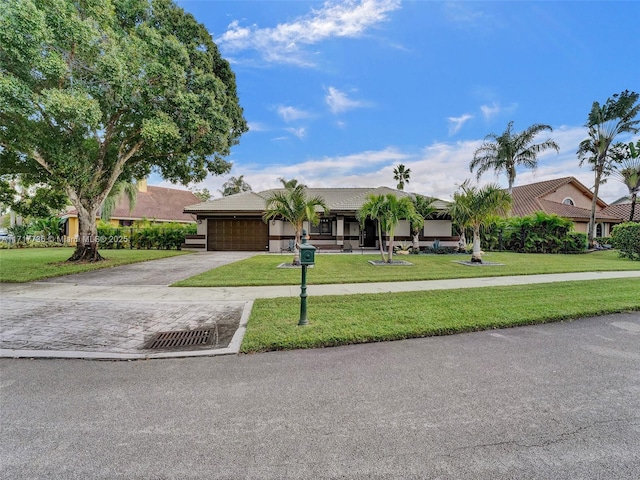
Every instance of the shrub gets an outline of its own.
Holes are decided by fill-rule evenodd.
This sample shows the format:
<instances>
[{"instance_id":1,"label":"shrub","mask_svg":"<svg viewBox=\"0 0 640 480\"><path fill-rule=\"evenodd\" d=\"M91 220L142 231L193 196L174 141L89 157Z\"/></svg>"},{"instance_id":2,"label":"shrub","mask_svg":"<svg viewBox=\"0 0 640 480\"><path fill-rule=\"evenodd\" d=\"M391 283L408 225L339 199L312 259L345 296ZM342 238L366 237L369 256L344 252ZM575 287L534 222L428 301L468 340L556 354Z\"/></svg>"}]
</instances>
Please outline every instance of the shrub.
<instances>
[{"instance_id":1,"label":"shrub","mask_svg":"<svg viewBox=\"0 0 640 480\"><path fill-rule=\"evenodd\" d=\"M634 260L640 260L640 223L632 222L627 222L615 226L612 232L611 243L613 247L619 250L620 256Z\"/></svg>"},{"instance_id":2,"label":"shrub","mask_svg":"<svg viewBox=\"0 0 640 480\"><path fill-rule=\"evenodd\" d=\"M195 224L161 223L141 222L139 227L117 227L107 223L101 223L98 227L98 243L100 249L121 249L125 248L146 249L175 249L180 250L186 235L197 233L197 227Z\"/></svg>"}]
</instances>

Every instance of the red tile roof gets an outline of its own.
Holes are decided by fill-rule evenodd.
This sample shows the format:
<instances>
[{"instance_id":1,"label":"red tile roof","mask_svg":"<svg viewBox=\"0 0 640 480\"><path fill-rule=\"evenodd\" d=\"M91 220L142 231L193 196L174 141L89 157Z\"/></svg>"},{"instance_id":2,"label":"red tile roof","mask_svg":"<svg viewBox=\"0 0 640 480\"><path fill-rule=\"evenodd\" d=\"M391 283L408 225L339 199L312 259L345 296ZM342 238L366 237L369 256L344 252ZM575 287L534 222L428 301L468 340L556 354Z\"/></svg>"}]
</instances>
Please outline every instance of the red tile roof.
<instances>
[{"instance_id":1,"label":"red tile roof","mask_svg":"<svg viewBox=\"0 0 640 480\"><path fill-rule=\"evenodd\" d=\"M134 209L130 212L129 207L129 203L126 195L121 198L110 217L114 219L140 219L145 218L150 220L167 221L192 222L196 220L192 215L183 213L183 209L187 206L201 202L191 191L169 188L152 186L148 186L146 192L138 192Z\"/></svg>"},{"instance_id":2,"label":"red tile roof","mask_svg":"<svg viewBox=\"0 0 640 480\"><path fill-rule=\"evenodd\" d=\"M609 215L614 216L620 219L624 222L628 221L631 211L631 202L626 204L622 204L610 205L601 211L600 213L605 213ZM633 221L640 222L640 203L636 203L634 214Z\"/></svg>"},{"instance_id":3,"label":"red tile roof","mask_svg":"<svg viewBox=\"0 0 640 480\"><path fill-rule=\"evenodd\" d=\"M200 199L191 192L187 190L176 189L163 187L148 186L146 192L138 191L134 208L130 212L128 197L123 195L114 209L111 216L112 219L135 220L144 219L160 221L191 222L195 222L196 219L194 215L183 213L183 209L187 206L199 203ZM77 211L74 207L67 210L66 215L77 215Z\"/></svg>"},{"instance_id":4,"label":"red tile roof","mask_svg":"<svg viewBox=\"0 0 640 480\"><path fill-rule=\"evenodd\" d=\"M563 217L576 220L583 219L588 221L590 217L590 210L547 200L542 197L553 192L564 185L571 183L577 188L592 198L592 192L574 177L564 177L561 178L514 187L512 191L513 201L512 211L515 216L524 216L532 214L537 211L541 211L551 214L556 214ZM603 210L596 212L596 218L600 220L619 220L619 217L610 214L602 213ZM599 199L598 204L601 208L608 206L605 202Z\"/></svg>"}]
</instances>

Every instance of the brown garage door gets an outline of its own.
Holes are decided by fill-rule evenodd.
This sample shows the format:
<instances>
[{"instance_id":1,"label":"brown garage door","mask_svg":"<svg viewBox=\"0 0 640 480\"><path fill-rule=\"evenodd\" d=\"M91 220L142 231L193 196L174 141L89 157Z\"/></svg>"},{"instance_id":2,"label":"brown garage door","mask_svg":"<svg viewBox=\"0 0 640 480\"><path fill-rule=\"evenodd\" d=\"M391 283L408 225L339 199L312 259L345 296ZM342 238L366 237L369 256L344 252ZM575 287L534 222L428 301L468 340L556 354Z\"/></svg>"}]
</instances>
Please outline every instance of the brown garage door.
<instances>
[{"instance_id":1,"label":"brown garage door","mask_svg":"<svg viewBox=\"0 0 640 480\"><path fill-rule=\"evenodd\" d=\"M266 251L268 244L268 225L263 222L262 219L208 219L207 251Z\"/></svg>"}]
</instances>

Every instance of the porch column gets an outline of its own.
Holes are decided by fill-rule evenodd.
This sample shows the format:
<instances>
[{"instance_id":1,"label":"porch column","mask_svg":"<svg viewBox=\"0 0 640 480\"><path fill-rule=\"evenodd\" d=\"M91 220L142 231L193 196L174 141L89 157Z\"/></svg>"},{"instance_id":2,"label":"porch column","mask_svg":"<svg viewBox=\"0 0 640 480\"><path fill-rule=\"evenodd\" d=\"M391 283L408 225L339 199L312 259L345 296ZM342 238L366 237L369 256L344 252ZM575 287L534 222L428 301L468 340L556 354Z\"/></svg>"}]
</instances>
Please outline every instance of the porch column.
<instances>
[{"instance_id":1,"label":"porch column","mask_svg":"<svg viewBox=\"0 0 640 480\"><path fill-rule=\"evenodd\" d=\"M337 244L341 246L344 245L344 217L342 216L337 216L337 226L336 230Z\"/></svg>"}]
</instances>

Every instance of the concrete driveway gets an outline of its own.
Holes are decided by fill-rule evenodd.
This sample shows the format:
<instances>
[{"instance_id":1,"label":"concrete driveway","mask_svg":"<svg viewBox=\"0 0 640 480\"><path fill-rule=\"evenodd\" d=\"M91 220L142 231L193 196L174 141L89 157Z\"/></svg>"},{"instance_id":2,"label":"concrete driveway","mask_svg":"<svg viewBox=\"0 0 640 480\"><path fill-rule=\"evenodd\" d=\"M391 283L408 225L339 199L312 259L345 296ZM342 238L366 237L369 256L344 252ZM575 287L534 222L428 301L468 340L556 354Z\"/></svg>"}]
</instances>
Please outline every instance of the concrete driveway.
<instances>
[{"instance_id":1,"label":"concrete driveway","mask_svg":"<svg viewBox=\"0 0 640 480\"><path fill-rule=\"evenodd\" d=\"M176 282L215 268L260 254L259 252L198 252L187 255L183 255L111 268L58 277L42 280L43 283L61 283L88 286L131 286L154 285L169 285Z\"/></svg>"},{"instance_id":2,"label":"concrete driveway","mask_svg":"<svg viewBox=\"0 0 640 480\"><path fill-rule=\"evenodd\" d=\"M630 480L640 479L640 319L638 312L560 323L451 336L291 352L147 362L90 362L78 360L0 360L0 470L6 479L90 480L95 479L332 479L573 480L577 479Z\"/></svg>"}]
</instances>

